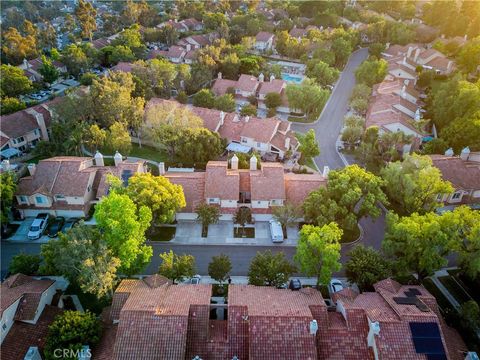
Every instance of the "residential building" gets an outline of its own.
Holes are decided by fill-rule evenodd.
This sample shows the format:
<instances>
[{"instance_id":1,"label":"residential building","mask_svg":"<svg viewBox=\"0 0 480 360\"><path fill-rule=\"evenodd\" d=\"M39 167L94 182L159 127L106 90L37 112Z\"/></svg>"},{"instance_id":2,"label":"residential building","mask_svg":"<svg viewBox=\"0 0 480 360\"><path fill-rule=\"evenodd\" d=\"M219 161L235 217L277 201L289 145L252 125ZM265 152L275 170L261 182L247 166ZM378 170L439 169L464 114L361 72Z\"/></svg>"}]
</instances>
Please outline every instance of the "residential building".
<instances>
[{"instance_id":1,"label":"residential building","mask_svg":"<svg viewBox=\"0 0 480 360\"><path fill-rule=\"evenodd\" d=\"M24 110L7 115L0 116L0 147L2 151L9 149L16 149L18 154L20 152L25 152L34 147L37 142L41 140L49 141L49 130L54 112L54 105L62 100L58 98L53 100Z\"/></svg>"},{"instance_id":2,"label":"residential building","mask_svg":"<svg viewBox=\"0 0 480 360\"><path fill-rule=\"evenodd\" d=\"M278 156L278 158L283 159L288 151L294 153L297 149L299 145L289 122L280 120L276 118L268 118L264 119L251 116L242 117L235 113L226 113L219 110L183 105L175 101L166 100L158 98L153 98L147 104L145 108L145 113L154 111L154 106L158 105L166 107L188 107L191 111L202 119L205 127L214 132L216 132L230 144L240 144L245 151L253 149L257 151L261 154L272 154Z\"/></svg>"},{"instance_id":3,"label":"residential building","mask_svg":"<svg viewBox=\"0 0 480 360\"><path fill-rule=\"evenodd\" d=\"M306 28L298 28L295 26L290 30L289 35L294 38L295 38L300 41L301 39L307 35L308 31Z\"/></svg>"},{"instance_id":4,"label":"residential building","mask_svg":"<svg viewBox=\"0 0 480 360\"><path fill-rule=\"evenodd\" d=\"M248 285L228 285L228 304L211 303L212 285L175 285L159 275L153 275L137 280L123 280L114 294L110 316L113 329L107 336L115 338L93 356L103 359L108 353L113 360L130 359L179 359L239 359L262 360L285 359L343 359L347 360L370 359L411 359L440 358L454 360L464 359L466 347L456 331L448 327L441 317L434 297L421 286L403 286L389 278L374 284L375 292L357 293L350 289L345 289L334 295L335 307L328 308L320 292L312 288L304 288L298 291Z\"/></svg>"},{"instance_id":5,"label":"residential building","mask_svg":"<svg viewBox=\"0 0 480 360\"><path fill-rule=\"evenodd\" d=\"M249 103L248 98L254 95L258 101L258 107L261 109L266 109L265 100L267 93L275 93L279 94L282 100L282 104L277 109L278 112L283 113L290 113L290 109L288 104L288 100L286 94L286 88L287 84L285 80L277 79L272 75L268 81L264 81L264 75L260 74L257 78L251 75L241 74L237 81L230 80L222 78L222 74L218 72L218 76L212 88L213 93L218 96L223 95L231 88L234 90L237 104L244 106Z\"/></svg>"},{"instance_id":6,"label":"residential building","mask_svg":"<svg viewBox=\"0 0 480 360\"><path fill-rule=\"evenodd\" d=\"M255 49L259 51L264 51L271 50L273 46L275 36L271 33L262 31L256 35L255 44Z\"/></svg>"},{"instance_id":7,"label":"residential building","mask_svg":"<svg viewBox=\"0 0 480 360\"><path fill-rule=\"evenodd\" d=\"M462 150L460 156L453 156L453 149L448 149L444 155L431 155L433 165L440 170L443 179L450 182L454 188L454 193L439 195L437 199L442 201L447 205L474 204L480 205L480 152L471 152L468 147Z\"/></svg>"},{"instance_id":8,"label":"residential building","mask_svg":"<svg viewBox=\"0 0 480 360\"><path fill-rule=\"evenodd\" d=\"M30 80L34 82L38 82L43 80L43 76L39 73L39 69L42 67L43 63L41 57L27 61L25 58L22 64L17 66L24 71L25 76L27 76ZM61 62L57 60L53 60L52 65L62 74L67 73L67 69L65 65Z\"/></svg>"},{"instance_id":9,"label":"residential building","mask_svg":"<svg viewBox=\"0 0 480 360\"><path fill-rule=\"evenodd\" d=\"M179 21L177 19L168 21L160 24L156 26L159 28L163 27L167 25L170 25L177 30L177 31L182 33L190 31L200 31L204 29L204 27L203 23L193 18L190 18Z\"/></svg>"},{"instance_id":10,"label":"residential building","mask_svg":"<svg viewBox=\"0 0 480 360\"><path fill-rule=\"evenodd\" d=\"M125 183L132 174L146 172L146 168L143 162L123 160L118 151L115 155L115 166L104 166L103 156L98 151L94 158L82 157L60 156L42 160L37 165L29 164L28 168L30 175L19 180L15 195L17 202L16 208L25 216L35 216L39 213L49 213L55 216L72 217L86 217L92 205L108 192L108 186L106 182L107 173L122 178Z\"/></svg>"},{"instance_id":11,"label":"residential building","mask_svg":"<svg viewBox=\"0 0 480 360\"><path fill-rule=\"evenodd\" d=\"M281 206L286 202L301 205L310 192L326 185L326 178L319 174L303 174L285 173L283 165L279 163L263 162L259 168L257 160L254 156L250 159L250 169L238 169L238 159L235 155L230 161L211 161L207 163L206 170L201 172L188 172L171 169L164 174L171 182L182 186L185 195L187 206L177 214L177 218L189 218L196 217L194 211L197 206L203 202L219 206L224 219L229 219L239 207L247 207L251 209L253 215L256 220L266 220L271 219L272 209L276 206Z\"/></svg>"}]
</instances>

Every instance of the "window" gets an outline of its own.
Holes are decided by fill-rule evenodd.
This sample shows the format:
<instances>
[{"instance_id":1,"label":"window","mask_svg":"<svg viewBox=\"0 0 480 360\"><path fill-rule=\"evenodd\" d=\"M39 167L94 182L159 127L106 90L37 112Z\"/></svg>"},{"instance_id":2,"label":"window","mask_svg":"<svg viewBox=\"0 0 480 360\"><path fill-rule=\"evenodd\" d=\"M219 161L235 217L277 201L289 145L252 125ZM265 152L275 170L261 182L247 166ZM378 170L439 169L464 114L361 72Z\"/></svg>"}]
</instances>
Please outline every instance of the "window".
<instances>
[{"instance_id":1,"label":"window","mask_svg":"<svg viewBox=\"0 0 480 360\"><path fill-rule=\"evenodd\" d=\"M437 201L442 201L443 199L443 194L438 194L436 198Z\"/></svg>"},{"instance_id":2,"label":"window","mask_svg":"<svg viewBox=\"0 0 480 360\"><path fill-rule=\"evenodd\" d=\"M241 140L242 143L247 143L247 139L243 138Z\"/></svg>"},{"instance_id":3,"label":"window","mask_svg":"<svg viewBox=\"0 0 480 360\"><path fill-rule=\"evenodd\" d=\"M220 199L218 198L208 198L208 203L212 204L216 204L219 203Z\"/></svg>"},{"instance_id":4,"label":"window","mask_svg":"<svg viewBox=\"0 0 480 360\"><path fill-rule=\"evenodd\" d=\"M41 204L45 203L45 201L43 197L41 196L36 196L35 199L36 203Z\"/></svg>"},{"instance_id":5,"label":"window","mask_svg":"<svg viewBox=\"0 0 480 360\"><path fill-rule=\"evenodd\" d=\"M35 129L34 132L35 135L39 136L40 134L40 130L39 129Z\"/></svg>"},{"instance_id":6,"label":"window","mask_svg":"<svg viewBox=\"0 0 480 360\"><path fill-rule=\"evenodd\" d=\"M19 195L20 203L27 203L27 197L22 195L20 197Z\"/></svg>"},{"instance_id":7,"label":"window","mask_svg":"<svg viewBox=\"0 0 480 360\"><path fill-rule=\"evenodd\" d=\"M15 144L24 142L24 137L22 136L23 137L19 137L15 139L13 139L13 143Z\"/></svg>"},{"instance_id":8,"label":"window","mask_svg":"<svg viewBox=\"0 0 480 360\"><path fill-rule=\"evenodd\" d=\"M261 147L261 143L257 142L257 148L260 148Z\"/></svg>"},{"instance_id":9,"label":"window","mask_svg":"<svg viewBox=\"0 0 480 360\"><path fill-rule=\"evenodd\" d=\"M460 193L462 192L455 192L452 196L452 200L455 200L460 199L462 194Z\"/></svg>"},{"instance_id":10,"label":"window","mask_svg":"<svg viewBox=\"0 0 480 360\"><path fill-rule=\"evenodd\" d=\"M92 189L91 185L88 185L87 190L87 192L90 192Z\"/></svg>"},{"instance_id":11,"label":"window","mask_svg":"<svg viewBox=\"0 0 480 360\"><path fill-rule=\"evenodd\" d=\"M60 201L65 200L65 196L61 194L56 194L55 197L55 199Z\"/></svg>"},{"instance_id":12,"label":"window","mask_svg":"<svg viewBox=\"0 0 480 360\"><path fill-rule=\"evenodd\" d=\"M4 323L3 325L2 323L2 330L5 331L6 331L7 327L8 326Z\"/></svg>"}]
</instances>

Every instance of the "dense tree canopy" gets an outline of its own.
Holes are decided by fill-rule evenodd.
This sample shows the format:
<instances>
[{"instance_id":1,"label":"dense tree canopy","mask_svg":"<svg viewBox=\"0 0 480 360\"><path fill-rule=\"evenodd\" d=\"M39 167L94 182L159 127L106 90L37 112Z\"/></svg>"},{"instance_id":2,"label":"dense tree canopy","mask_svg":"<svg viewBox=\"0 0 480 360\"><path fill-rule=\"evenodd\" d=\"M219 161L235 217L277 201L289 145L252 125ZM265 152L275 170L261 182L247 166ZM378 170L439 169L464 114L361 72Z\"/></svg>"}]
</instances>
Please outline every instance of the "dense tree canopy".
<instances>
[{"instance_id":1,"label":"dense tree canopy","mask_svg":"<svg viewBox=\"0 0 480 360\"><path fill-rule=\"evenodd\" d=\"M211 278L221 283L226 281L232 268L231 260L226 254L221 254L217 256L213 256L211 261L208 266L208 273Z\"/></svg>"},{"instance_id":2,"label":"dense tree canopy","mask_svg":"<svg viewBox=\"0 0 480 360\"><path fill-rule=\"evenodd\" d=\"M281 287L286 284L291 274L295 271L295 267L287 260L283 252L272 253L269 249L263 252L258 252L252 260L249 267L248 276L249 284L259 286L268 286Z\"/></svg>"},{"instance_id":3,"label":"dense tree canopy","mask_svg":"<svg viewBox=\"0 0 480 360\"><path fill-rule=\"evenodd\" d=\"M387 74L388 63L383 59L376 60L376 59L365 60L355 71L355 75L358 82L366 85L371 87L375 84L380 82L384 79Z\"/></svg>"},{"instance_id":4,"label":"dense tree canopy","mask_svg":"<svg viewBox=\"0 0 480 360\"><path fill-rule=\"evenodd\" d=\"M32 83L24 74L23 70L15 66L10 65L2 64L1 69L0 81L1 97L15 97L24 94L28 93L32 88Z\"/></svg>"},{"instance_id":5,"label":"dense tree canopy","mask_svg":"<svg viewBox=\"0 0 480 360\"><path fill-rule=\"evenodd\" d=\"M315 82L309 79L305 79L301 84L291 84L287 85L286 92L290 109L293 110L299 110L307 115L311 119L317 118L320 114L328 99L330 94L329 90L321 88L321 87L315 84Z\"/></svg>"},{"instance_id":6,"label":"dense tree canopy","mask_svg":"<svg viewBox=\"0 0 480 360\"><path fill-rule=\"evenodd\" d=\"M169 252L164 252L159 255L162 261L162 262L159 268L159 274L164 276L169 279L174 283L177 281L182 281L186 278L194 277L193 276L195 273L195 258L191 255L184 254L180 255L175 254L171 249Z\"/></svg>"}]
</instances>

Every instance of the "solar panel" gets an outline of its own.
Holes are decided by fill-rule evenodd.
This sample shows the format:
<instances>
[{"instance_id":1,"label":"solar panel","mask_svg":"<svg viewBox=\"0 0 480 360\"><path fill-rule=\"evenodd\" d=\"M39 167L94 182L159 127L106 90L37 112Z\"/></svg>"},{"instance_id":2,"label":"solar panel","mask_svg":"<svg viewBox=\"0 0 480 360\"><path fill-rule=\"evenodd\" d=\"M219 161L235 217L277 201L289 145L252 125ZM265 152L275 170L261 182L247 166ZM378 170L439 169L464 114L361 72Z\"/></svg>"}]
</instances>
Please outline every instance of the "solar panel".
<instances>
[{"instance_id":1,"label":"solar panel","mask_svg":"<svg viewBox=\"0 0 480 360\"><path fill-rule=\"evenodd\" d=\"M409 288L408 290L404 292L407 297L413 297L419 295L421 295L421 292L417 289L413 288Z\"/></svg>"},{"instance_id":2,"label":"solar panel","mask_svg":"<svg viewBox=\"0 0 480 360\"><path fill-rule=\"evenodd\" d=\"M394 297L393 300L398 304L415 305L416 305L417 301L418 300L414 297Z\"/></svg>"},{"instance_id":3,"label":"solar panel","mask_svg":"<svg viewBox=\"0 0 480 360\"><path fill-rule=\"evenodd\" d=\"M445 351L441 337L439 328L437 323L426 323L410 322L409 324L416 353L423 354L427 355L427 359L432 360L441 360L446 359Z\"/></svg>"}]
</instances>

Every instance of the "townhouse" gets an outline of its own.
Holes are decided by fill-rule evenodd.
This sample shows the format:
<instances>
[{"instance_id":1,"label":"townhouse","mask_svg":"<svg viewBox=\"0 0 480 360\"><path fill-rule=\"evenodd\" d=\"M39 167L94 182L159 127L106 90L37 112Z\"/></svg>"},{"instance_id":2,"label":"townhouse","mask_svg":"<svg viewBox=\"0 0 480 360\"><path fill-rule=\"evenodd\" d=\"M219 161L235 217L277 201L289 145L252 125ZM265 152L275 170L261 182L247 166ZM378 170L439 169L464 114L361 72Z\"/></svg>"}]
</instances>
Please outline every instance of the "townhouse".
<instances>
[{"instance_id":1,"label":"townhouse","mask_svg":"<svg viewBox=\"0 0 480 360\"><path fill-rule=\"evenodd\" d=\"M110 326L94 356L101 359L200 359L262 359L413 359L444 359L457 360L464 359L466 347L457 332L446 325L440 314L434 297L423 286L402 285L390 279L382 280L374 285L375 291L359 294L348 288L334 294L335 305L328 307L319 291L312 288L304 288L298 291L248 285L228 285L228 304L212 302L212 285L172 285L169 280L159 275L152 275L138 280L122 280L113 297L110 319Z\"/></svg>"},{"instance_id":2,"label":"townhouse","mask_svg":"<svg viewBox=\"0 0 480 360\"><path fill-rule=\"evenodd\" d=\"M430 155L433 165L440 170L443 179L450 182L454 188L453 194L439 194L437 200L444 202L447 206L451 205L472 204L480 205L480 152L473 152L467 147L462 150L460 156L454 156L453 149L448 149L444 155Z\"/></svg>"},{"instance_id":3,"label":"townhouse","mask_svg":"<svg viewBox=\"0 0 480 360\"><path fill-rule=\"evenodd\" d=\"M17 203L16 208L25 216L35 216L39 213L49 213L55 216L72 217L86 217L94 203L98 202L100 198L108 193L107 174L111 174L121 178L124 182L128 182L128 178L137 172L142 173L147 171L143 162L137 161L131 162L123 159L117 151L114 158L115 166L104 166L103 155L97 152L94 158L82 157L60 156L42 160L37 165L33 164L28 165L29 176L23 177L19 181L15 195Z\"/></svg>"},{"instance_id":4,"label":"townhouse","mask_svg":"<svg viewBox=\"0 0 480 360\"><path fill-rule=\"evenodd\" d=\"M41 57L27 61L25 58L22 64L17 66L24 71L25 76L27 76L30 80L34 82L38 82L43 80L43 76L39 73L39 69L42 67L43 63ZM53 60L52 65L62 74L67 73L67 69L65 65L61 62L57 60Z\"/></svg>"},{"instance_id":5,"label":"townhouse","mask_svg":"<svg viewBox=\"0 0 480 360\"><path fill-rule=\"evenodd\" d=\"M254 218L259 221L271 218L272 209L277 206L283 206L286 202L301 205L310 192L326 185L327 178L320 174L302 174L286 173L282 164L264 162L259 166L256 157L252 156L249 163L249 169L239 169L238 158L234 155L230 162L224 161L208 161L205 171L198 172L172 169L161 173L173 183L182 186L187 203L186 207L177 213L177 219L185 219L196 218L195 209L200 204L205 202L219 207L224 219L230 219L240 206L250 208Z\"/></svg>"},{"instance_id":6,"label":"townhouse","mask_svg":"<svg viewBox=\"0 0 480 360\"><path fill-rule=\"evenodd\" d=\"M274 39L275 38L274 34L267 32L261 31L256 35L254 48L259 51L265 51L273 49Z\"/></svg>"},{"instance_id":7,"label":"townhouse","mask_svg":"<svg viewBox=\"0 0 480 360\"><path fill-rule=\"evenodd\" d=\"M61 98L57 98L51 101L23 110L7 115L0 116L0 148L2 152L2 156L8 158L30 150L41 140L49 141L49 129L51 125L54 114L54 108L57 103L61 101Z\"/></svg>"},{"instance_id":8,"label":"townhouse","mask_svg":"<svg viewBox=\"0 0 480 360\"><path fill-rule=\"evenodd\" d=\"M185 105L179 103L175 101L153 98L147 104L145 108L145 119L152 116L156 116L155 107L158 106L162 108L186 107L196 115L203 121L203 125L211 131L216 132L229 143L230 147L242 148L242 151L247 152L253 149L257 151L261 154L271 154L283 159L288 152L295 153L299 145L289 122L280 120L276 118L268 118L264 119L252 116L247 116L243 117L235 113L228 113L218 110Z\"/></svg>"},{"instance_id":9,"label":"townhouse","mask_svg":"<svg viewBox=\"0 0 480 360\"><path fill-rule=\"evenodd\" d=\"M268 93L276 93L281 96L282 104L277 108L277 112L288 114L290 110L286 93L287 82L281 79L277 79L272 75L268 81L265 81L264 76L261 72L257 79L255 76L245 74L241 74L237 81L222 78L222 74L219 72L212 89L213 93L218 96L226 94L231 89L234 91L237 104L244 106L249 103L248 98L251 97L255 97L258 101L258 107L261 109L266 109L265 98Z\"/></svg>"}]
</instances>

